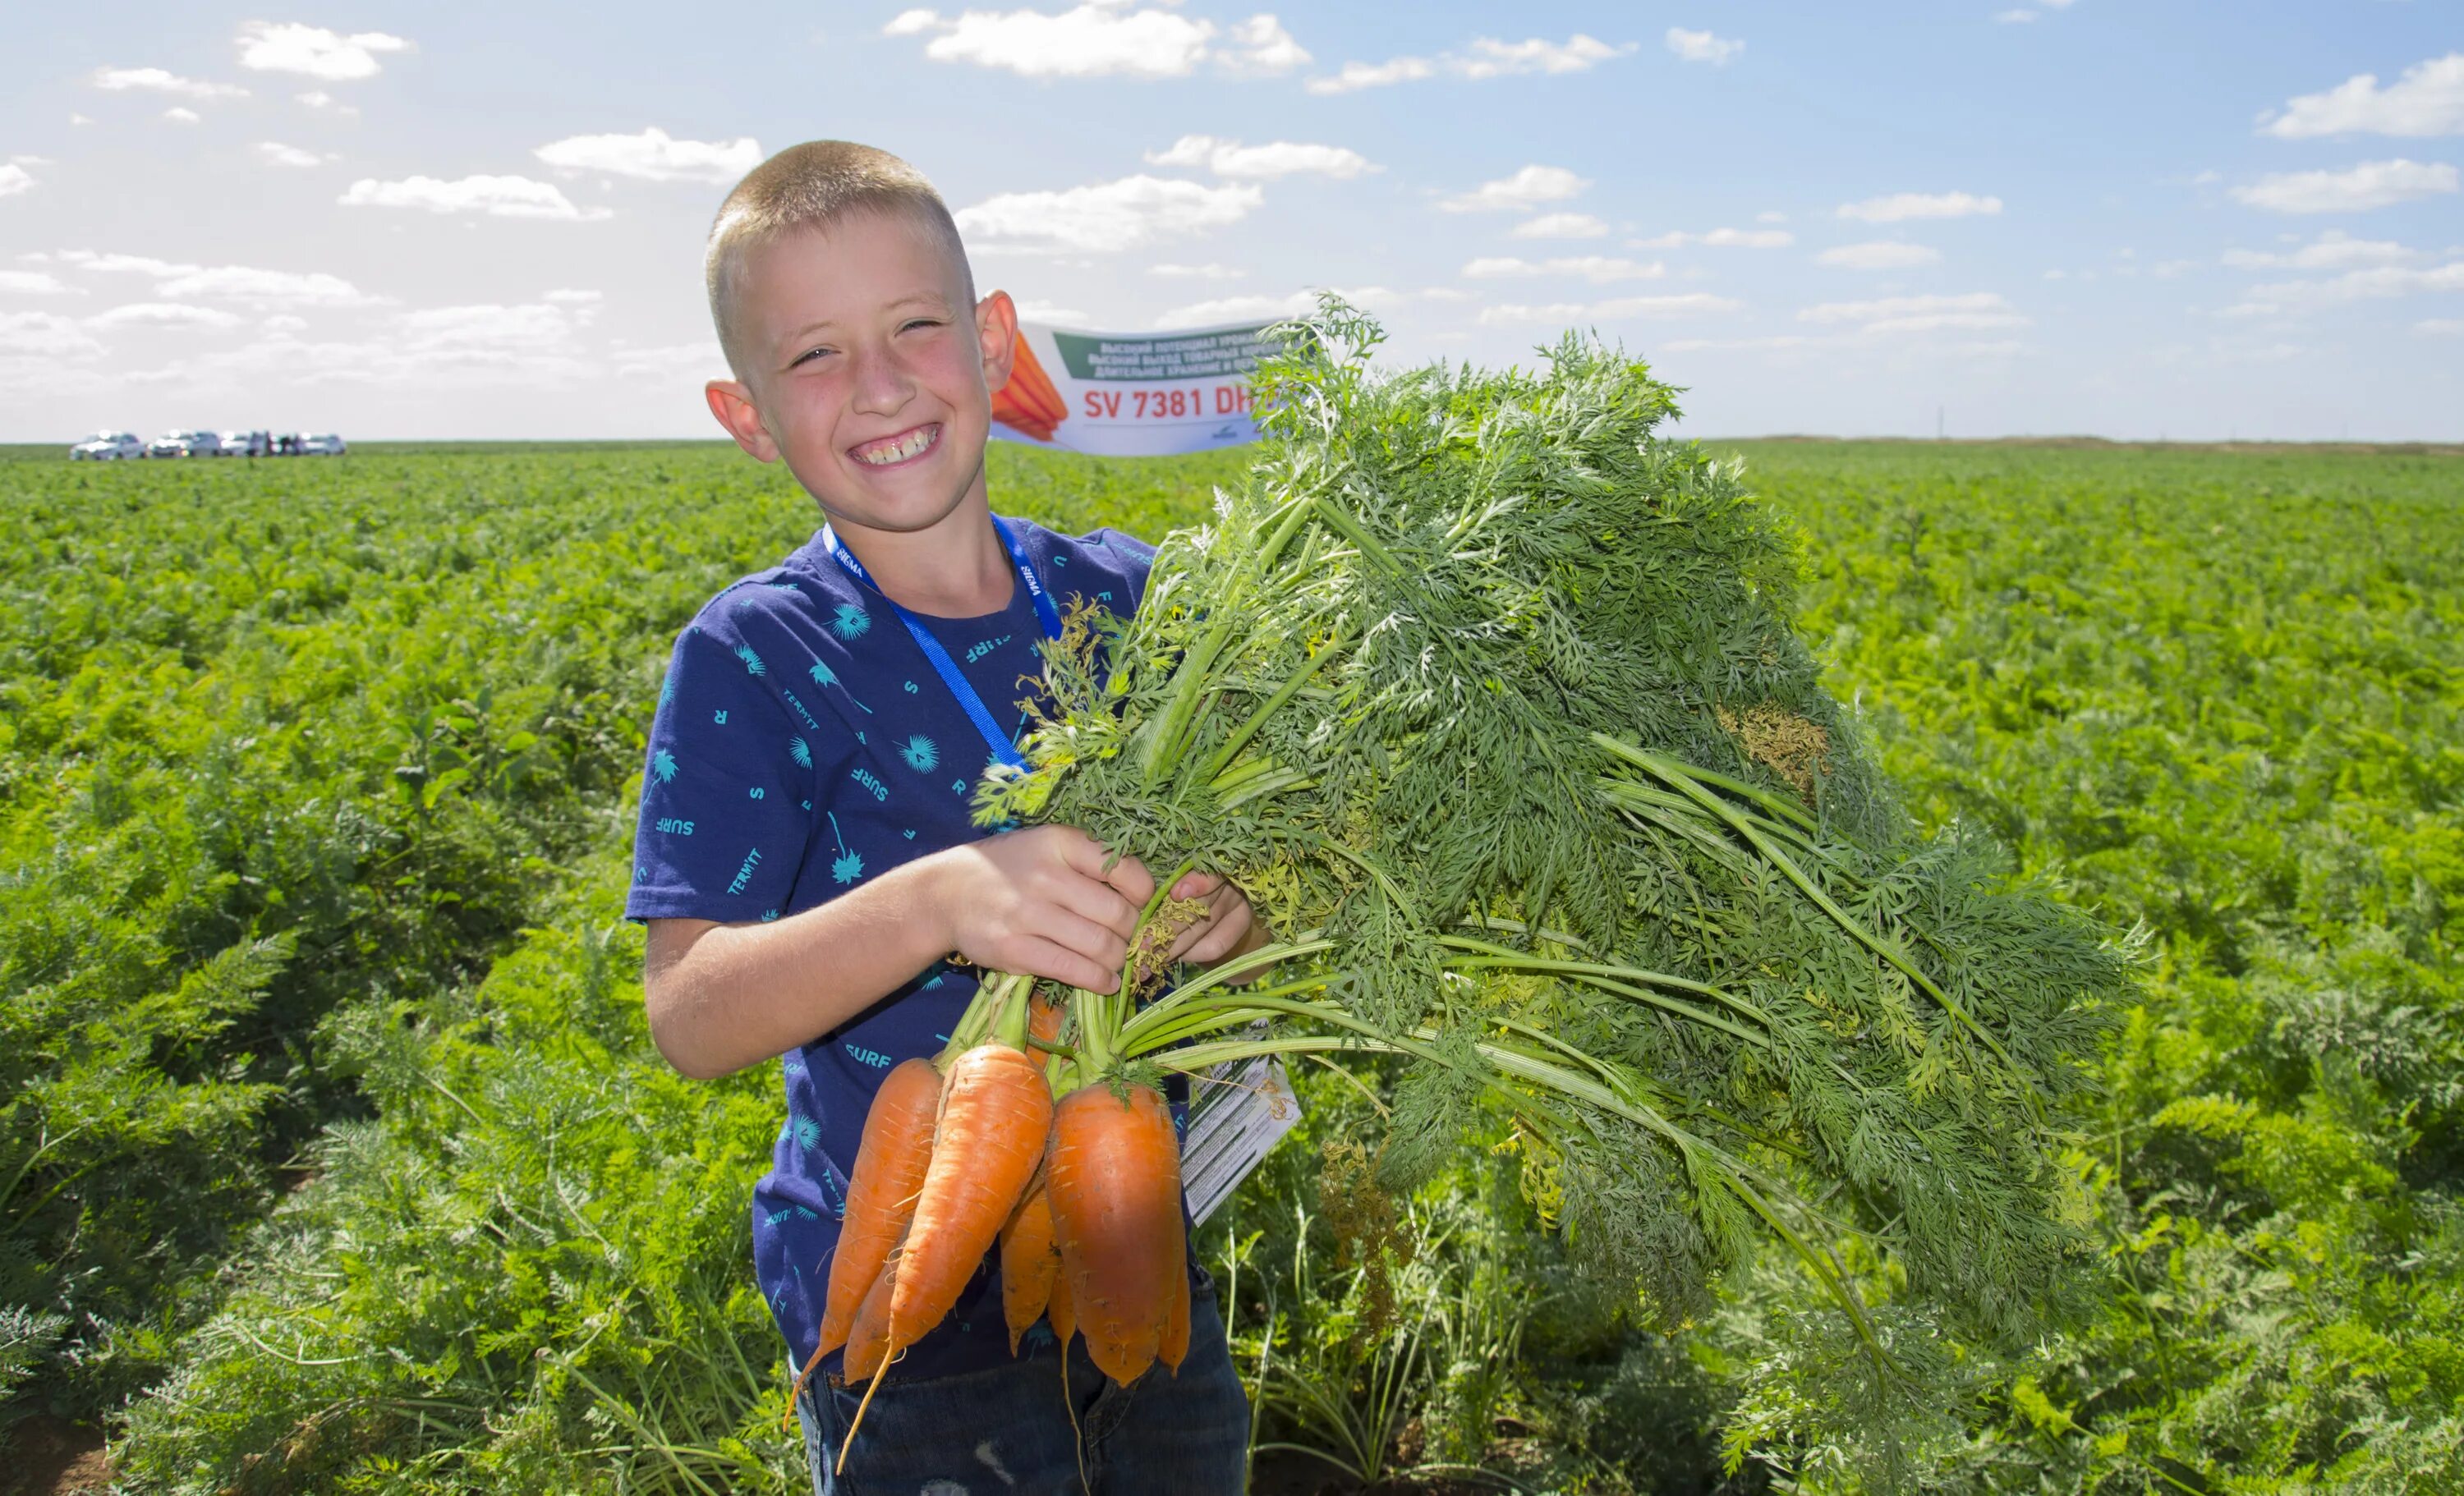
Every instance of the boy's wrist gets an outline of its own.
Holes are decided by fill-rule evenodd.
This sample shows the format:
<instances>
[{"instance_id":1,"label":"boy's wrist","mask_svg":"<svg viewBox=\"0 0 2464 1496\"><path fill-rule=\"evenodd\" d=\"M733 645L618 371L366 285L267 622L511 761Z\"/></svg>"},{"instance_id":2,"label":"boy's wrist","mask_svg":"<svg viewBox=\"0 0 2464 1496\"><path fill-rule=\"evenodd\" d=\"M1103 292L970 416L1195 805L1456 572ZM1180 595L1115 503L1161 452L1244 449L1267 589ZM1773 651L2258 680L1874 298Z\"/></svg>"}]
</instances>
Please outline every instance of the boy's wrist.
<instances>
[{"instance_id":1,"label":"boy's wrist","mask_svg":"<svg viewBox=\"0 0 2464 1496\"><path fill-rule=\"evenodd\" d=\"M914 896L923 913L930 944L936 955L957 952L960 940L949 892L953 864L952 854L962 849L955 847L930 854L905 866L915 883Z\"/></svg>"}]
</instances>

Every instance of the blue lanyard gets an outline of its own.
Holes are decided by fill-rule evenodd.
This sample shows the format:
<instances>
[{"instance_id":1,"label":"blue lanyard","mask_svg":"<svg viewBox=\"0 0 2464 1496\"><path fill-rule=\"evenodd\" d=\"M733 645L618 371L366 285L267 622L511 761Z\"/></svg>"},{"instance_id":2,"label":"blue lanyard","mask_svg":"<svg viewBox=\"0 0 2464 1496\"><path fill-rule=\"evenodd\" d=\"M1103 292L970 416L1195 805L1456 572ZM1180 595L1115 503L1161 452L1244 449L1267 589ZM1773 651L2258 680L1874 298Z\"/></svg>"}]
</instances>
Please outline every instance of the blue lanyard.
<instances>
[{"instance_id":1,"label":"blue lanyard","mask_svg":"<svg viewBox=\"0 0 2464 1496\"><path fill-rule=\"evenodd\" d=\"M825 523L821 536L828 552L854 579L876 594L897 616L951 693L1001 762L1022 769L1026 762L936 637L909 610L886 595L863 565ZM993 525L1033 604L1046 638L1059 640L1063 628L1057 610L1033 565L1020 546L1007 522L998 516L991 516Z\"/></svg>"}]
</instances>

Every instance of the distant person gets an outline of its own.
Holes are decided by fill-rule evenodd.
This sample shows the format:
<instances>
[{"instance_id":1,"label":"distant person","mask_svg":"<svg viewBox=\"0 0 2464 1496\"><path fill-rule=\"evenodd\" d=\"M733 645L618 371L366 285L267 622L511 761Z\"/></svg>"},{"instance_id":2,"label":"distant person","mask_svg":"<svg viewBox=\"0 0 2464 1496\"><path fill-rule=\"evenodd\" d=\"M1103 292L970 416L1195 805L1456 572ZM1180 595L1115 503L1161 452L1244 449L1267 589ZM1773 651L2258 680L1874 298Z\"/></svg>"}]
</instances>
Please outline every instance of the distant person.
<instances>
[{"instance_id":1,"label":"distant person","mask_svg":"<svg viewBox=\"0 0 2464 1496\"><path fill-rule=\"evenodd\" d=\"M975 990L974 965L1112 992L1153 876L1067 825L984 835L969 818L979 769L1015 752L1021 679L1041 677L1040 642L1074 594L1126 615L1139 603L1154 549L1109 529L1074 539L991 513L985 463L992 393L1006 382L1018 342L1016 309L1003 291L978 298L962 243L941 196L906 162L863 144L821 141L792 147L757 167L726 198L707 242L706 283L718 338L735 376L707 385L709 407L747 453L787 465L826 521L807 543L713 598L678 638L651 730L627 915L647 922L646 1000L654 1041L681 1072L715 1078L779 1056L787 1111L769 1173L752 1190L758 1281L798 1368L812 1355L848 1176L873 1092L891 1066L938 1052ZM816 1491L1075 1490L1082 1464L1096 1492L1228 1496L1242 1489L1248 1415L1209 1283L1192 1259L1191 1348L1177 1376L1158 1365L1126 1389L1111 1387L1075 1341L1067 1381L1084 1450L1064 1403L1062 1355L1043 1324L1011 1354L994 1257L987 1259L949 1316L896 1361L834 1475L858 1399L828 1356L799 1400ZM1193 872L1173 892L1211 906L1175 954L1209 963L1266 942L1239 889Z\"/></svg>"}]
</instances>

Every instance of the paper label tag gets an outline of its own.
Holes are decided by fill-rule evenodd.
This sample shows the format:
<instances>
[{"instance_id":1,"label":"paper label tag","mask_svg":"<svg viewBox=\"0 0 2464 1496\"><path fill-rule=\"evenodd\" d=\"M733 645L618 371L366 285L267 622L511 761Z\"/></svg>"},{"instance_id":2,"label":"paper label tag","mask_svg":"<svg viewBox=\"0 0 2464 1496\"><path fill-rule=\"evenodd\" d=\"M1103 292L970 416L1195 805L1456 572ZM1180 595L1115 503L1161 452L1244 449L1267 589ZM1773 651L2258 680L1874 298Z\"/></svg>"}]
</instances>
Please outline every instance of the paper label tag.
<instances>
[{"instance_id":1,"label":"paper label tag","mask_svg":"<svg viewBox=\"0 0 2464 1496\"><path fill-rule=\"evenodd\" d=\"M1263 1056L1243 1061L1230 1061L1192 1077L1193 1091L1182 1158L1183 1184L1194 1221L1202 1223L1300 1120L1302 1111L1280 1058Z\"/></svg>"}]
</instances>

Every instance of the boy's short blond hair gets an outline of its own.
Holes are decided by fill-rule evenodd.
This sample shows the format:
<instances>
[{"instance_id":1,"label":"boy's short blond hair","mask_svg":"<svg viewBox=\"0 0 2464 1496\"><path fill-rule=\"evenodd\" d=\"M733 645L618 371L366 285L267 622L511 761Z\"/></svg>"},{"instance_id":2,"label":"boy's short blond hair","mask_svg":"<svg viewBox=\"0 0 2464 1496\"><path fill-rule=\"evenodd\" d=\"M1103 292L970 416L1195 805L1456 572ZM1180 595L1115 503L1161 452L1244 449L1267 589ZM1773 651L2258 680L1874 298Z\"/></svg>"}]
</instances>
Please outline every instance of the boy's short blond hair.
<instances>
[{"instance_id":1,"label":"boy's short blond hair","mask_svg":"<svg viewBox=\"0 0 2464 1496\"><path fill-rule=\"evenodd\" d=\"M745 366L733 329L732 317L743 257L749 250L791 231L825 229L847 218L865 214L902 216L923 227L944 243L959 269L969 308L976 297L962 238L943 199L920 171L900 158L871 146L839 140L803 143L777 153L748 173L731 191L718 211L708 239L705 257L706 286L718 339L732 367L741 376Z\"/></svg>"}]
</instances>

